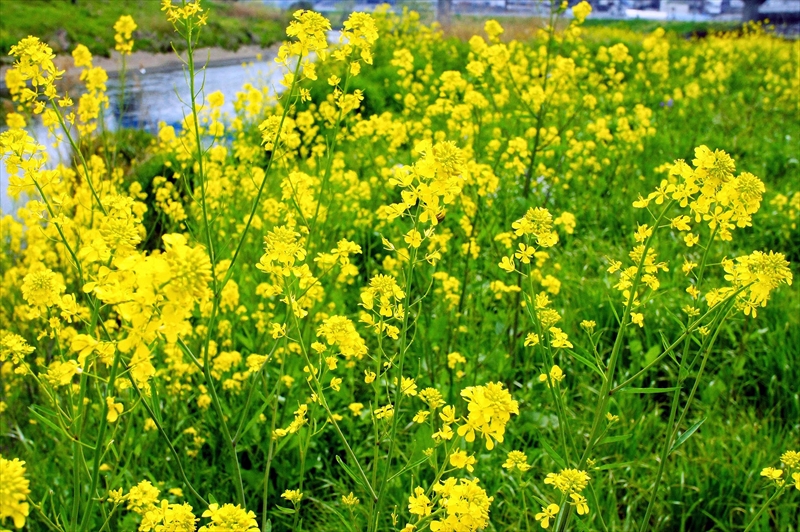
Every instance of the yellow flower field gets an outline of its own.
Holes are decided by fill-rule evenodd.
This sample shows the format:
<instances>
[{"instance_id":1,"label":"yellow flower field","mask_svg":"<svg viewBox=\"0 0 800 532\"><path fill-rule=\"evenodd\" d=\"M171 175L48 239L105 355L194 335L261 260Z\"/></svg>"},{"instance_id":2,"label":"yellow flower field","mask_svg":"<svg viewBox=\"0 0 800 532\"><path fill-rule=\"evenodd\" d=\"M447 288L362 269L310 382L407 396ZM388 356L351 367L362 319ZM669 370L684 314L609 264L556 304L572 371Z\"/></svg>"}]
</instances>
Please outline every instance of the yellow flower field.
<instances>
[{"instance_id":1,"label":"yellow flower field","mask_svg":"<svg viewBox=\"0 0 800 532\"><path fill-rule=\"evenodd\" d=\"M556 4L533 40L504 39L503 23L493 20L467 42L448 37L413 12L352 13L343 23L338 43L329 43L330 21L315 11L295 11L275 61L282 70L282 89L246 84L227 113L223 93L205 93L195 44L213 14L198 1L163 3L163 12L188 50L181 53L190 92L182 125L166 125L135 154L123 149L125 131L107 131L108 77L83 44L72 52L83 90L67 95L51 48L33 35L11 48L14 64L5 79L16 106L0 136L8 193L20 208L0 219L2 287L0 311L0 527L26 530L183 532L305 530L464 532L482 530L798 530L800 411L800 299L793 281L800 258L799 47L759 25L691 40L661 29L649 34L583 25L590 4ZM114 25L116 48L124 59L136 46L137 23L125 15ZM68 144L73 158L48 165L47 143ZM26 127L38 120L50 130L49 138L34 138Z\"/></svg>"}]
</instances>

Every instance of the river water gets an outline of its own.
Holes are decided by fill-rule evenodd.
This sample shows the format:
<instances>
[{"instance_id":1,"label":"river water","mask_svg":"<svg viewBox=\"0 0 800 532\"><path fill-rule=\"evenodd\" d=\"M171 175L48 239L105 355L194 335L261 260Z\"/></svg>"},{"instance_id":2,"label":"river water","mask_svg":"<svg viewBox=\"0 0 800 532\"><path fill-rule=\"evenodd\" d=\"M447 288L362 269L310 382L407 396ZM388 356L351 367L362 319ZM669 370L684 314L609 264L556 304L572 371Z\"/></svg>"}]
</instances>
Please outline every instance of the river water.
<instances>
[{"instance_id":1,"label":"river water","mask_svg":"<svg viewBox=\"0 0 800 532\"><path fill-rule=\"evenodd\" d=\"M181 68L149 70L143 69L131 69L126 73L125 92L125 113L120 113L120 79L112 78L108 83L109 108L105 113L105 126L107 130L116 130L118 126L145 130L156 134L160 121L178 128L189 111L190 92L188 85L188 74ZM240 60L211 64L196 74L196 90L202 90L197 102L202 103L204 96L220 90L226 100L221 112L232 116L234 111L233 102L245 83L250 83L257 88L268 87L272 93L282 90L279 83L283 76L283 68L276 64L274 54L258 59L253 59L244 63ZM61 162L65 163L69 160L70 152L67 142L56 148L48 137L47 129L38 121L29 126L29 132L40 143L46 146L48 151L48 167L52 168ZM4 164L0 164L0 215L14 213L24 200L14 202L7 194L8 175ZM77 97L73 96L77 106Z\"/></svg>"}]
</instances>

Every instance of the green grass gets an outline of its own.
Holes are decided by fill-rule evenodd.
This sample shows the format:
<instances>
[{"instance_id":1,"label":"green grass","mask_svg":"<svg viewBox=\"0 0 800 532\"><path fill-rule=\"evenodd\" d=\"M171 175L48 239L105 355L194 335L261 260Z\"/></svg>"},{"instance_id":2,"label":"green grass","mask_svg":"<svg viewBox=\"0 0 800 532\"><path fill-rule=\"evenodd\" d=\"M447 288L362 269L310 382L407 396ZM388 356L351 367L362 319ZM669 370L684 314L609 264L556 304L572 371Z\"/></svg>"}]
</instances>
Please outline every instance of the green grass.
<instances>
[{"instance_id":1,"label":"green grass","mask_svg":"<svg viewBox=\"0 0 800 532\"><path fill-rule=\"evenodd\" d=\"M674 21L644 20L638 19L616 20L588 18L583 25L588 28L597 27L603 27L627 30L639 33L649 33L660 27L671 33L688 36L695 35L704 35L711 32L730 31L742 26L737 22L708 22Z\"/></svg>"},{"instance_id":2,"label":"green grass","mask_svg":"<svg viewBox=\"0 0 800 532\"><path fill-rule=\"evenodd\" d=\"M134 50L154 52L170 52L172 41L179 41L156 0L76 0L75 6L68 0L3 0L0 21L0 54L7 56L12 46L28 35L38 36L51 45L56 53L69 52L78 43L85 44L94 54L107 56L114 47L114 24L121 15L131 15L139 26L133 36L136 42ZM281 39L286 21L282 12L249 3L227 3L210 1L203 4L210 13L207 31L201 33L200 46L218 46L231 50L249 44L269 45Z\"/></svg>"}]
</instances>

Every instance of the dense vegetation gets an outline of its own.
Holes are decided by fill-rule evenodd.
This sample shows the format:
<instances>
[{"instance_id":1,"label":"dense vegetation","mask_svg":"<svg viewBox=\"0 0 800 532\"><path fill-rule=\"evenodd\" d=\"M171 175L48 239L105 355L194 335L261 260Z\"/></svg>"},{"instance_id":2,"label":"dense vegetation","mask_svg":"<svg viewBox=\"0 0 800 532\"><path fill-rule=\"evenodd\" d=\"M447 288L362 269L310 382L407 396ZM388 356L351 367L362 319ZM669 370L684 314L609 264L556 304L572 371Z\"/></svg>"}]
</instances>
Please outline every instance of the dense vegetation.
<instances>
[{"instance_id":1,"label":"dense vegetation","mask_svg":"<svg viewBox=\"0 0 800 532\"><path fill-rule=\"evenodd\" d=\"M78 0L74 3L70 0L5 0L2 5L2 15L0 19L0 54L7 58L11 47L24 37L35 34L52 47L56 53L69 53L76 44L85 44L94 55L107 56L115 46L113 25L121 15L131 15L140 27L134 35L139 51L172 53L172 42L181 50L186 46L173 38L173 28L160 11L161 3L157 0ZM258 44L268 46L282 39L287 16L278 10L266 8L256 3L245 3L210 1L207 8L213 11L213 17L209 20L208 29L200 35L199 46L216 46L233 50L245 44Z\"/></svg>"},{"instance_id":2,"label":"dense vegetation","mask_svg":"<svg viewBox=\"0 0 800 532\"><path fill-rule=\"evenodd\" d=\"M221 113L225 97L193 87L182 129L165 125L145 152L121 153L102 125L106 82L85 46L72 51L87 91L75 102L58 93L51 49L35 37L12 47L16 65L7 79L17 106L0 138L11 196L25 198L22 209L1 219L3 288L0 309L2 525L57 530L405 530L797 530L800 431L798 286L800 194L798 48L756 26L691 40L659 29L649 33L582 25L589 8L584 2L562 23L565 6L554 5L546 25L527 41L508 40L496 20L467 41L447 37L412 13L352 14L338 46L327 44L328 20L313 12L297 11L277 60L286 69L281 96L249 84L237 95L233 117ZM167 17L186 44L187 81L195 80L193 52L213 21L196 2L167 8ZM38 118L73 149L75 159L48 170L40 146L24 128ZM116 25L116 47L125 54L133 43L133 20L123 17Z\"/></svg>"}]
</instances>

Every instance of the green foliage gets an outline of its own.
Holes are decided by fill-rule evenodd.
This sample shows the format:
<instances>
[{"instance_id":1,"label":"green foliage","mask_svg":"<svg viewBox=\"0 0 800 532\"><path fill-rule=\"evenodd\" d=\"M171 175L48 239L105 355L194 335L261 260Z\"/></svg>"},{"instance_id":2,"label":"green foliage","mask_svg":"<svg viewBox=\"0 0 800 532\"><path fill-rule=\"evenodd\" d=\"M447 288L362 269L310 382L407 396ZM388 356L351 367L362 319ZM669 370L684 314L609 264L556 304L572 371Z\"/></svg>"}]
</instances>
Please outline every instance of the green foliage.
<instances>
[{"instance_id":1,"label":"green foliage","mask_svg":"<svg viewBox=\"0 0 800 532\"><path fill-rule=\"evenodd\" d=\"M7 57L11 47L24 37L31 35L41 36L57 53L68 53L79 43L86 45L94 55L108 56L114 48L114 24L121 15L132 15L140 27L134 34L136 50L165 53L172 52L171 41L181 51L186 45L176 38L172 25L165 20L159 0L79 0L73 5L70 0L4 0L0 20L0 54ZM234 50L243 45L252 44L268 46L282 39L286 16L279 11L255 5L221 1L212 2L205 7L213 14L209 20L209 31L203 32L198 47L213 46Z\"/></svg>"}]
</instances>

